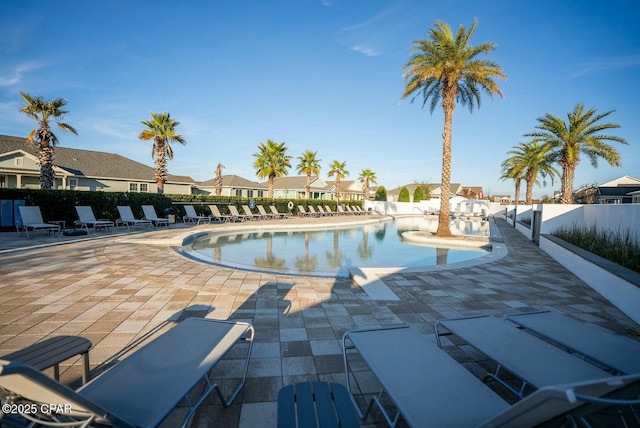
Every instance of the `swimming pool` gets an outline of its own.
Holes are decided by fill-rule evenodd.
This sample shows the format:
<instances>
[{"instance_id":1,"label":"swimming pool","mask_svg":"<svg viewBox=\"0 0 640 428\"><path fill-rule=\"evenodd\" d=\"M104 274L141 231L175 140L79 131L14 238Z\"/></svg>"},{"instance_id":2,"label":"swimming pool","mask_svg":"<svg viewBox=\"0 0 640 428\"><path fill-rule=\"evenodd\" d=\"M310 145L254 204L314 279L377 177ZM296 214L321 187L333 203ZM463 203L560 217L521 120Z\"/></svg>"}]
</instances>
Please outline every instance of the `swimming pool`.
<instances>
[{"instance_id":1,"label":"swimming pool","mask_svg":"<svg viewBox=\"0 0 640 428\"><path fill-rule=\"evenodd\" d=\"M412 267L448 264L471 260L488 254L490 250L483 248L436 248L428 246L404 243L401 236L402 232L411 230L436 231L437 218L413 217L366 225L315 230L219 232L206 233L181 249L185 254L198 260L240 269L302 275L349 277L348 269L354 267ZM489 224L487 220L452 220L452 233L489 236Z\"/></svg>"}]
</instances>

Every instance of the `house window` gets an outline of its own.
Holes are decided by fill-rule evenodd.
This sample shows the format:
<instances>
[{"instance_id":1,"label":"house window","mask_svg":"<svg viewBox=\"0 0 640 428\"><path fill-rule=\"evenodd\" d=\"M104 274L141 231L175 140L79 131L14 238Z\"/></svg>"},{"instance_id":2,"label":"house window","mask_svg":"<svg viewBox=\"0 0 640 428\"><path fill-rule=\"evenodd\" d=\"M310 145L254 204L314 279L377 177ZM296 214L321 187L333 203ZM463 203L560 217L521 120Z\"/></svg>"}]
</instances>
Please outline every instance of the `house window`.
<instances>
[{"instance_id":1,"label":"house window","mask_svg":"<svg viewBox=\"0 0 640 428\"><path fill-rule=\"evenodd\" d=\"M23 158L15 158L15 166L19 166L19 167L23 166Z\"/></svg>"},{"instance_id":2,"label":"house window","mask_svg":"<svg viewBox=\"0 0 640 428\"><path fill-rule=\"evenodd\" d=\"M236 189L235 192L235 196L240 197L242 197L242 189Z\"/></svg>"},{"instance_id":3,"label":"house window","mask_svg":"<svg viewBox=\"0 0 640 428\"><path fill-rule=\"evenodd\" d=\"M68 181L70 191L71 190L77 190L78 186L78 179L76 178L70 178Z\"/></svg>"},{"instance_id":4,"label":"house window","mask_svg":"<svg viewBox=\"0 0 640 428\"><path fill-rule=\"evenodd\" d=\"M149 191L148 188L148 184L146 183L141 183L140 186L140 192L144 192L145 193Z\"/></svg>"},{"instance_id":5,"label":"house window","mask_svg":"<svg viewBox=\"0 0 640 428\"><path fill-rule=\"evenodd\" d=\"M264 191L260 190L258 190L257 193L257 197L259 198L263 198L264 196Z\"/></svg>"},{"instance_id":6,"label":"house window","mask_svg":"<svg viewBox=\"0 0 640 428\"><path fill-rule=\"evenodd\" d=\"M247 197L251 198L252 196L253 198L253 192L254 194L253 190L248 190L247 193Z\"/></svg>"},{"instance_id":7,"label":"house window","mask_svg":"<svg viewBox=\"0 0 640 428\"><path fill-rule=\"evenodd\" d=\"M132 192L137 192L138 190L138 184L136 183L129 183L129 191Z\"/></svg>"}]
</instances>

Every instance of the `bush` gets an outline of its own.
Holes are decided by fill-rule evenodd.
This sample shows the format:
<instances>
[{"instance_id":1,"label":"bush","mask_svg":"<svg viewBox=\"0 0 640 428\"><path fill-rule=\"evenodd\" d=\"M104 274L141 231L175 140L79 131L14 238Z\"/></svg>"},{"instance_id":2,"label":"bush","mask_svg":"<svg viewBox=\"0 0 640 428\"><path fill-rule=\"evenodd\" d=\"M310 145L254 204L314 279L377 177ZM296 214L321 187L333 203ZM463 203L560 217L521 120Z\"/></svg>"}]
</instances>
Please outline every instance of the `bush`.
<instances>
[{"instance_id":1,"label":"bush","mask_svg":"<svg viewBox=\"0 0 640 428\"><path fill-rule=\"evenodd\" d=\"M408 189L405 187L403 187L400 191L398 198L398 202L410 202L410 195Z\"/></svg>"},{"instance_id":2,"label":"bush","mask_svg":"<svg viewBox=\"0 0 640 428\"><path fill-rule=\"evenodd\" d=\"M620 232L610 232L597 231L595 224L590 228L580 228L575 225L571 228L562 228L553 232L552 235L592 253L625 267L640 273L640 242L636 233L632 234L629 228L624 233Z\"/></svg>"},{"instance_id":3,"label":"bush","mask_svg":"<svg viewBox=\"0 0 640 428\"><path fill-rule=\"evenodd\" d=\"M417 186L414 192L413 201L415 202L419 202L423 200L425 200L425 194L423 186L419 185L420 186Z\"/></svg>"},{"instance_id":4,"label":"bush","mask_svg":"<svg viewBox=\"0 0 640 428\"><path fill-rule=\"evenodd\" d=\"M387 195L386 188L383 186L379 186L376 191L374 199L376 201L387 201Z\"/></svg>"}]
</instances>

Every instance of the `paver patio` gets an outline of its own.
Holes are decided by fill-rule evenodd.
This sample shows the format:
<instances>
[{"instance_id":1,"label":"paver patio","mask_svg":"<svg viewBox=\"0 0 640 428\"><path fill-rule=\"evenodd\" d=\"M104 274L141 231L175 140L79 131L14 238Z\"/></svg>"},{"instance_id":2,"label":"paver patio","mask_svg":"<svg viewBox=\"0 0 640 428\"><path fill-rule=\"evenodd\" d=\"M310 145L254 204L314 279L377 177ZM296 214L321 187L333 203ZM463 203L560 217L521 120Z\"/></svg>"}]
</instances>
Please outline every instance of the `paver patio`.
<instances>
[{"instance_id":1,"label":"paver patio","mask_svg":"<svg viewBox=\"0 0 640 428\"><path fill-rule=\"evenodd\" d=\"M494 219L509 252L507 256L490 263L447 270L387 274L383 279L400 301L375 300L349 279L278 275L229 269L197 262L180 255L165 240L156 245L129 242L136 237L160 241L183 233L224 227L219 225L177 226L170 229L126 234L96 232L90 235L91 240L40 235L30 240L16 237L16 232L0 234L0 356L43 339L57 335L81 335L94 343L90 354L93 377L132 350L143 339L154 337L188 316L201 316L248 321L256 327L256 339L246 387L231 408L225 410L212 395L197 414L193 426L255 427L275 426L277 392L283 385L308 380L344 381L340 339L346 330L357 327L408 323L433 339L433 326L436 319L480 314L502 315L512 312L551 308L634 338L640 327L502 220ZM480 377L490 364L467 346L448 342L448 352ZM239 355L232 351L215 369L214 377L230 390L240 375ZM76 359L61 365L61 381L78 386L83 368ZM378 392L372 375L363 367L356 371L356 380L362 393ZM290 224L356 220L326 219L289 219ZM171 427L180 418L183 409L177 409L165 424ZM266 222L253 222L257 228ZM381 421L369 425L385 426Z\"/></svg>"}]
</instances>

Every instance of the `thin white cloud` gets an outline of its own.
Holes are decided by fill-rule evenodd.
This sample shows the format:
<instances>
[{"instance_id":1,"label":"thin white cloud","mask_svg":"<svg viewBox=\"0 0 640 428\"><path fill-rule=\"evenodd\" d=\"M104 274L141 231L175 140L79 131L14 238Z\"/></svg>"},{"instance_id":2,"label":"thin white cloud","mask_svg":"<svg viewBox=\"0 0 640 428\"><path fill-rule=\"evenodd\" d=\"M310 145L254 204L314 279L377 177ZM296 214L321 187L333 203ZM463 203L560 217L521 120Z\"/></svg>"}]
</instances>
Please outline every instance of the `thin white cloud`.
<instances>
[{"instance_id":1,"label":"thin white cloud","mask_svg":"<svg viewBox=\"0 0 640 428\"><path fill-rule=\"evenodd\" d=\"M640 55L633 55L629 56L612 58L581 64L579 69L573 72L569 77L572 78L581 77L613 70L632 68L639 67L640 65Z\"/></svg>"},{"instance_id":2,"label":"thin white cloud","mask_svg":"<svg viewBox=\"0 0 640 428\"><path fill-rule=\"evenodd\" d=\"M345 32L349 32L361 29L370 25L382 19L391 13L392 9L393 8L389 8L383 11L364 21L353 25L341 28L339 31Z\"/></svg>"},{"instance_id":3,"label":"thin white cloud","mask_svg":"<svg viewBox=\"0 0 640 428\"><path fill-rule=\"evenodd\" d=\"M351 47L351 50L362 54L366 56L372 57L375 56L379 56L381 53L377 51L373 48L365 45L356 45Z\"/></svg>"},{"instance_id":4,"label":"thin white cloud","mask_svg":"<svg viewBox=\"0 0 640 428\"><path fill-rule=\"evenodd\" d=\"M323 6L330 7L332 3L331 2L330 0L322 0L321 2Z\"/></svg>"},{"instance_id":5,"label":"thin white cloud","mask_svg":"<svg viewBox=\"0 0 640 428\"><path fill-rule=\"evenodd\" d=\"M41 67L40 65L33 63L25 63L16 66L11 70L4 76L0 75L0 87L5 87L14 86L21 82L24 74L30 71Z\"/></svg>"}]
</instances>

